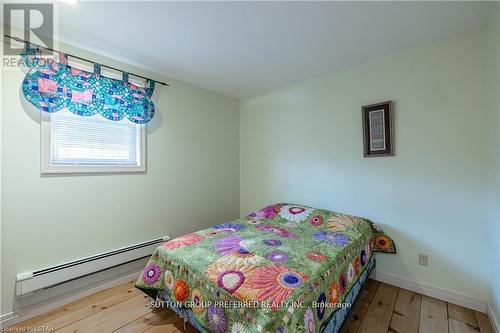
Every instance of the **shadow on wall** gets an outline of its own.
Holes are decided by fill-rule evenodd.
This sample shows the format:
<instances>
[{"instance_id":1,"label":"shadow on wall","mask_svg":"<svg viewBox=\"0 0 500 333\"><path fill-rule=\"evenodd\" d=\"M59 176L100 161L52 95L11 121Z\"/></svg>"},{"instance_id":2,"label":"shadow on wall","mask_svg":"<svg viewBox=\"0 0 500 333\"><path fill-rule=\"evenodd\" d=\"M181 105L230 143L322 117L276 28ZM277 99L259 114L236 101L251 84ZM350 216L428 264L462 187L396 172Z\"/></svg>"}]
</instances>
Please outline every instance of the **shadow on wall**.
<instances>
[{"instance_id":1,"label":"shadow on wall","mask_svg":"<svg viewBox=\"0 0 500 333\"><path fill-rule=\"evenodd\" d=\"M393 256L386 254L377 254L377 268L382 272L399 279L400 278L405 279L411 282L418 281L418 285L422 286L435 287L440 289L452 291L453 293L465 295L460 289L451 289L446 285L450 284L455 286L463 281L475 281L476 287L489 283L487 272L474 272L466 269L466 266L459 255L452 257L440 255L444 252L436 246L420 240L411 234L406 234L397 229L383 224L379 224L383 230L392 237L396 245L397 255ZM419 250L429 255L429 267L418 266L418 254ZM426 281L438 280L444 282L438 285ZM412 272L411 265L407 263L415 263ZM389 269L396 266L398 270ZM404 246L398 246L398 244L404 244ZM454 275L449 273L454 271ZM439 278L435 277L439 274Z\"/></svg>"}]
</instances>

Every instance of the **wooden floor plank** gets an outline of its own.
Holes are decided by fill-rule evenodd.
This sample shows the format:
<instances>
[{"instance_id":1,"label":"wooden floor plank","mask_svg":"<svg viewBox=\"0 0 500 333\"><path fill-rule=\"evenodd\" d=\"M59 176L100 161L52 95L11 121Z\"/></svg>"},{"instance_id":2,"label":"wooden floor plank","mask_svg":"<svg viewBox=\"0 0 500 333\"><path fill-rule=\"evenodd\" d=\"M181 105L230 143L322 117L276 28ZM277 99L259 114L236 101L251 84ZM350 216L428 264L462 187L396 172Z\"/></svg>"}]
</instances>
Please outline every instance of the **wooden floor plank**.
<instances>
[{"instance_id":1,"label":"wooden floor plank","mask_svg":"<svg viewBox=\"0 0 500 333\"><path fill-rule=\"evenodd\" d=\"M147 301L141 294L118 304L113 307L104 310L87 317L81 320L56 331L57 333L104 332L110 332L123 326L128 323L132 322L152 311Z\"/></svg>"},{"instance_id":2,"label":"wooden floor plank","mask_svg":"<svg viewBox=\"0 0 500 333\"><path fill-rule=\"evenodd\" d=\"M108 289L107 289L61 307L55 309L49 312L12 326L12 329L17 328L22 328L35 327L45 325L44 323L54 320L71 312L80 310L80 309L91 306L107 298L126 291L133 287L136 281L130 281Z\"/></svg>"},{"instance_id":3,"label":"wooden floor plank","mask_svg":"<svg viewBox=\"0 0 500 333\"><path fill-rule=\"evenodd\" d=\"M112 307L128 299L141 295L141 292L135 288L131 288L125 291L111 296L90 304L77 310L66 312L59 316L50 320L42 322L42 325L54 327L54 330L58 330L64 327L81 320L94 314L102 311Z\"/></svg>"},{"instance_id":4,"label":"wooden floor plank","mask_svg":"<svg viewBox=\"0 0 500 333\"><path fill-rule=\"evenodd\" d=\"M363 288L360 292L358 300L354 304L352 309L349 315L346 319L339 333L353 333L357 332L361 324L361 322L375 294L379 284L376 280L368 279L365 284Z\"/></svg>"},{"instance_id":5,"label":"wooden floor plank","mask_svg":"<svg viewBox=\"0 0 500 333\"><path fill-rule=\"evenodd\" d=\"M494 333L491 323L488 317L485 313L477 312L476 313L476 318L478 322L480 330L481 333Z\"/></svg>"},{"instance_id":6,"label":"wooden floor plank","mask_svg":"<svg viewBox=\"0 0 500 333\"><path fill-rule=\"evenodd\" d=\"M451 318L449 318L449 333L480 333L480 331L478 327L470 325L470 324Z\"/></svg>"},{"instance_id":7,"label":"wooden floor plank","mask_svg":"<svg viewBox=\"0 0 500 333\"><path fill-rule=\"evenodd\" d=\"M399 291L390 325L389 331L397 333L418 333L420 317L420 311L422 298L420 294L403 289L400 289Z\"/></svg>"},{"instance_id":8,"label":"wooden floor plank","mask_svg":"<svg viewBox=\"0 0 500 333\"><path fill-rule=\"evenodd\" d=\"M420 316L419 331L421 333L448 333L448 318L446 302L429 297L425 296L422 296L422 300Z\"/></svg>"},{"instance_id":9,"label":"wooden floor plank","mask_svg":"<svg viewBox=\"0 0 500 333\"><path fill-rule=\"evenodd\" d=\"M343 326L341 333L397 333L495 333L487 315L395 287L368 279ZM47 313L8 329L13 330L20 328L34 328L38 326L54 326L57 333L76 333L89 332L139 333L143 332L154 333L198 333L194 328L171 310L167 309L154 310L149 308L148 297L133 287L134 281L100 292Z\"/></svg>"},{"instance_id":10,"label":"wooden floor plank","mask_svg":"<svg viewBox=\"0 0 500 333\"><path fill-rule=\"evenodd\" d=\"M152 327L144 332L145 333L175 333L182 332L183 330L184 325L184 321L181 317L177 316L172 316Z\"/></svg>"},{"instance_id":11,"label":"wooden floor plank","mask_svg":"<svg viewBox=\"0 0 500 333\"><path fill-rule=\"evenodd\" d=\"M384 283L380 283L373 299L363 319L358 332L363 333L386 333L388 330L396 300L398 293L398 288L388 285Z\"/></svg>"},{"instance_id":12,"label":"wooden floor plank","mask_svg":"<svg viewBox=\"0 0 500 333\"><path fill-rule=\"evenodd\" d=\"M479 327L476 317L476 312L473 310L465 308L461 306L449 303L448 304L448 316L453 319L464 322L474 327Z\"/></svg>"},{"instance_id":13,"label":"wooden floor plank","mask_svg":"<svg viewBox=\"0 0 500 333\"><path fill-rule=\"evenodd\" d=\"M156 325L170 318L171 317L176 315L172 310L164 308L166 309L161 309L155 310L118 329L112 332L119 333L137 333L146 331Z\"/></svg>"}]
</instances>

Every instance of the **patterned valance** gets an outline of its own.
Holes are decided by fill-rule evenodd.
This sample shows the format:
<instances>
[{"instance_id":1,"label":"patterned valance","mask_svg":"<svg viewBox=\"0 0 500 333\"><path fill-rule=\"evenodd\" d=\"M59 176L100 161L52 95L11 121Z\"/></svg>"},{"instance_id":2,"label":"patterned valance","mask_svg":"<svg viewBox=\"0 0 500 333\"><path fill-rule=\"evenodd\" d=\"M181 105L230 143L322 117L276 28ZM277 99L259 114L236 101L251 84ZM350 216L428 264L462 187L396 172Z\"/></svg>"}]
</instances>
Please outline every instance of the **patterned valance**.
<instances>
[{"instance_id":1,"label":"patterned valance","mask_svg":"<svg viewBox=\"0 0 500 333\"><path fill-rule=\"evenodd\" d=\"M37 57L35 50L28 47L23 54L23 62L29 69L23 81L22 88L25 98L36 107L46 112L55 112L65 108L75 114L83 116L91 116L97 113L110 120L117 121L127 117L130 121L140 124L147 123L153 118L155 110L154 104L151 98L154 90L155 81L148 80L145 87L140 87L128 82L128 73L123 72L123 80L112 79L101 75L101 68L100 64L94 64L94 73L85 71L69 66L67 61L68 57L65 53L60 53L58 62L52 59Z\"/></svg>"}]
</instances>

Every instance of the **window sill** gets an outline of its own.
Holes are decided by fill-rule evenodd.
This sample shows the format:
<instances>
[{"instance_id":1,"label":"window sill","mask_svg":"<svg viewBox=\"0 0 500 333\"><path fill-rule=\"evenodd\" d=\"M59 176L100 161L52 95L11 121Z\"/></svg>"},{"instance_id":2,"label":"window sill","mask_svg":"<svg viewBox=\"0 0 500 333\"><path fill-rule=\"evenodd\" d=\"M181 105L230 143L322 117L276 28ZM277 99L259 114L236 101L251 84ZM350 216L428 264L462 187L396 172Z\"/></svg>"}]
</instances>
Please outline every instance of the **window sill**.
<instances>
[{"instance_id":1,"label":"window sill","mask_svg":"<svg viewBox=\"0 0 500 333\"><path fill-rule=\"evenodd\" d=\"M47 166L41 169L41 174L74 174L81 173L79 174L94 173L143 173L147 170L145 166L126 166L128 167L120 166L88 166L76 165L74 166Z\"/></svg>"}]
</instances>

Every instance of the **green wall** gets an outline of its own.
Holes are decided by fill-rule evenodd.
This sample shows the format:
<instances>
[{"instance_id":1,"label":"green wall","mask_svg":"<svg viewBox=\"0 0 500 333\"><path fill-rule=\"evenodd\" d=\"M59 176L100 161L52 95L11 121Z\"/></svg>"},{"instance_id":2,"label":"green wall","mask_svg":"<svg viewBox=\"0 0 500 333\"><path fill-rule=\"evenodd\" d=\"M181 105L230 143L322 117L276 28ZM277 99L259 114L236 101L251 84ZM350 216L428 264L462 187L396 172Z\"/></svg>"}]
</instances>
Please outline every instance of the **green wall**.
<instances>
[{"instance_id":1,"label":"green wall","mask_svg":"<svg viewBox=\"0 0 500 333\"><path fill-rule=\"evenodd\" d=\"M488 139L488 117L493 106L486 78L491 70L485 63L490 45L484 28L466 35L407 50L361 65L293 85L278 91L242 101L240 107L240 209L242 214L271 202L294 202L367 217L380 224L396 241L398 255L379 255L377 271L408 280L449 290L485 301L489 299L491 241L488 232ZM363 158L362 147L361 106L387 100L394 100L396 156L392 157ZM429 267L418 266L418 253L429 254Z\"/></svg>"},{"instance_id":2,"label":"green wall","mask_svg":"<svg viewBox=\"0 0 500 333\"><path fill-rule=\"evenodd\" d=\"M20 69L3 69L1 73L1 89L2 235L1 241L2 271L1 314L9 313L18 306L14 299L14 290L16 273L45 267L165 235L176 236L238 217L239 193L238 101L180 82L154 76L172 83L171 87L157 86L154 97L158 112L148 126L147 145L147 174L97 175L66 175L40 176L40 113L25 102L19 91L24 74ZM64 50L134 72L153 75L142 70L65 45L59 46Z\"/></svg>"}]
</instances>

